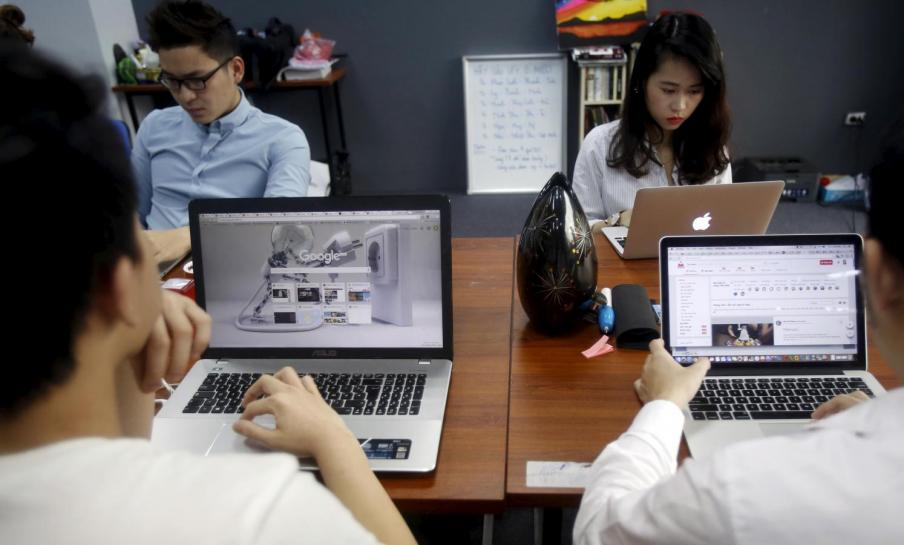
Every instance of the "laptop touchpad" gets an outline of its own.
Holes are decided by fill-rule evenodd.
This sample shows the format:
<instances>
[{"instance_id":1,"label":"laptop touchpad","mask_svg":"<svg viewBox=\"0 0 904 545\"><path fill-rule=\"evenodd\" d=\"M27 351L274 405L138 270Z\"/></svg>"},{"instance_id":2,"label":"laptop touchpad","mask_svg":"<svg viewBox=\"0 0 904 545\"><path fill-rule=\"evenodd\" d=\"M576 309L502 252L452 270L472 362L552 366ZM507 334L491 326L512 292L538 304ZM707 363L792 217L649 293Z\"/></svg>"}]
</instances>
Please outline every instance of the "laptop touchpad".
<instances>
[{"instance_id":1,"label":"laptop touchpad","mask_svg":"<svg viewBox=\"0 0 904 545\"><path fill-rule=\"evenodd\" d=\"M222 419L212 419L206 420L194 419L163 418L165 419L154 419L151 437L151 444L161 445L168 449L181 450L206 455L211 445L220 434L225 425Z\"/></svg>"},{"instance_id":2,"label":"laptop touchpad","mask_svg":"<svg viewBox=\"0 0 904 545\"><path fill-rule=\"evenodd\" d=\"M805 429L807 422L790 422L786 423L767 423L759 424L759 427L764 436L768 436L785 435L799 432Z\"/></svg>"},{"instance_id":3,"label":"laptop touchpad","mask_svg":"<svg viewBox=\"0 0 904 545\"><path fill-rule=\"evenodd\" d=\"M210 448L208 454L235 453L271 452L271 450L260 443L237 433L233 430L232 423L228 422L222 429ZM263 415L254 419L254 423L266 428L272 429L275 428L275 419L270 415Z\"/></svg>"}]
</instances>

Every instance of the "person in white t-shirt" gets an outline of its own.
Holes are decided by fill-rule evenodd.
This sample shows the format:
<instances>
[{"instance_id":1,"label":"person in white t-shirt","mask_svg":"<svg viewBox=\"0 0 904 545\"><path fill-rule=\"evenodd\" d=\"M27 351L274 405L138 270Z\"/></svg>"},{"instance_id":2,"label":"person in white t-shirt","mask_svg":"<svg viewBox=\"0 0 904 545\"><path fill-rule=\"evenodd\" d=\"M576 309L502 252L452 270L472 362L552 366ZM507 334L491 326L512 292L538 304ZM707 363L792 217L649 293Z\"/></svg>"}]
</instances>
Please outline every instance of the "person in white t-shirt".
<instances>
[{"instance_id":1,"label":"person in white t-shirt","mask_svg":"<svg viewBox=\"0 0 904 545\"><path fill-rule=\"evenodd\" d=\"M726 88L722 52L714 31L707 21L698 15L687 13L672 13L661 17L650 27L641 44L633 64L620 119L599 126L590 131L583 140L574 168L573 189L588 219L593 223L629 225L636 191L641 188L683 184L732 183L732 175L726 148L730 131L730 115L726 100Z\"/></svg>"},{"instance_id":2,"label":"person in white t-shirt","mask_svg":"<svg viewBox=\"0 0 904 545\"><path fill-rule=\"evenodd\" d=\"M613 544L840 544L862 543L896 545L904 542L904 388L899 387L869 402L863 393L841 395L819 406L812 415L816 422L803 432L733 444L703 459L687 459L676 472L676 461L684 420L681 408L694 396L710 364L704 357L686 369L675 362L659 340L655 340L635 388L644 405L625 434L607 446L595 460L575 523L573 541L580 545ZM899 331L904 319L904 245L898 220L904 177L904 140L897 141L901 146L886 153L886 160L871 172L868 240L864 244L864 274L872 338L899 380L904 380L904 340Z\"/></svg>"},{"instance_id":3,"label":"person in white t-shirt","mask_svg":"<svg viewBox=\"0 0 904 545\"><path fill-rule=\"evenodd\" d=\"M286 453L202 457L185 453L158 451L147 440L153 412L153 394L163 379L178 380L189 363L197 359L210 338L210 318L187 297L161 290L151 242L141 234L130 164L114 126L101 114L103 99L93 91L103 85L86 85L59 66L22 47L0 42L0 77L6 93L0 107L0 170L6 183L7 201L26 208L32 216L24 222L19 214L5 214L5 231L13 233L6 251L17 258L21 272L7 292L7 370L0 384L0 535L4 544L109 543L147 544L268 543L414 544L413 535L369 467L355 437L322 398L308 376L303 380L287 368L254 384L245 400L245 418L236 424L237 431ZM313 456L319 464L325 487L298 468L297 456ZM264 429L253 422L254 415L274 414L277 428Z\"/></svg>"}]
</instances>

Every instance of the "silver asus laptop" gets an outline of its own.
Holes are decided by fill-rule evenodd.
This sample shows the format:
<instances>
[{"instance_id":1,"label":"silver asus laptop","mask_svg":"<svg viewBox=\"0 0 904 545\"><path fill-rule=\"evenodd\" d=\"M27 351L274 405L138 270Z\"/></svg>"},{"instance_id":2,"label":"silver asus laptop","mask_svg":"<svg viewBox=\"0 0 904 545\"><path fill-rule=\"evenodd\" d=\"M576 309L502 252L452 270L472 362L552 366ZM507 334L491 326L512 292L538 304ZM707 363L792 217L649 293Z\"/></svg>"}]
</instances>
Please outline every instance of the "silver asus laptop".
<instances>
[{"instance_id":1,"label":"silver asus laptop","mask_svg":"<svg viewBox=\"0 0 904 545\"><path fill-rule=\"evenodd\" d=\"M602 232L614 247L619 256L625 259L653 258L657 256L659 239L666 235L689 235L694 234L727 235L761 234L766 232L784 187L784 181L767 181L729 184L672 186L639 189L636 194L630 225L630 237L628 227L603 227Z\"/></svg>"},{"instance_id":2,"label":"silver asus laptop","mask_svg":"<svg viewBox=\"0 0 904 545\"><path fill-rule=\"evenodd\" d=\"M709 357L713 365L699 392L686 408L685 434L691 453L697 458L734 441L802 430L816 406L839 394L861 389L871 396L884 394L885 390L867 370L865 313L859 273L862 263L862 238L854 234L701 237L664 237L660 243L662 328L665 345L679 363L689 365L699 356Z\"/></svg>"},{"instance_id":3,"label":"silver asus laptop","mask_svg":"<svg viewBox=\"0 0 904 545\"><path fill-rule=\"evenodd\" d=\"M426 472L435 469L452 366L451 251L449 200L438 196L396 196L392 197L194 200L189 206L197 300L212 316L212 338L203 359L195 364L154 420L152 443L205 454L260 451L259 447L233 432L230 424L239 417L241 393L263 373L272 373L287 365L313 376L325 398L356 434L375 471ZM313 460L301 460L304 466L313 467ZM256 419L272 427L272 421Z\"/></svg>"}]
</instances>

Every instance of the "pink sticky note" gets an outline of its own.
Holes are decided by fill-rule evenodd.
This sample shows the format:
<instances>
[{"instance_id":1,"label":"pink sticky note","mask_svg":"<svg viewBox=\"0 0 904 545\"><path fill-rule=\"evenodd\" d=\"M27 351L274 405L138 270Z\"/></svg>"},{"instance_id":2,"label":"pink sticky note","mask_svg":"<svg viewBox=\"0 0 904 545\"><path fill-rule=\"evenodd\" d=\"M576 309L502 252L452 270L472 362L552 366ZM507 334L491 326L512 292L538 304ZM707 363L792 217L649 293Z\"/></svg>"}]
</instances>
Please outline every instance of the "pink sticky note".
<instances>
[{"instance_id":1,"label":"pink sticky note","mask_svg":"<svg viewBox=\"0 0 904 545\"><path fill-rule=\"evenodd\" d=\"M600 356L610 352L615 348L608 344L609 337L607 335L603 335L595 344L581 353L586 357L584 358L590 358Z\"/></svg>"}]
</instances>

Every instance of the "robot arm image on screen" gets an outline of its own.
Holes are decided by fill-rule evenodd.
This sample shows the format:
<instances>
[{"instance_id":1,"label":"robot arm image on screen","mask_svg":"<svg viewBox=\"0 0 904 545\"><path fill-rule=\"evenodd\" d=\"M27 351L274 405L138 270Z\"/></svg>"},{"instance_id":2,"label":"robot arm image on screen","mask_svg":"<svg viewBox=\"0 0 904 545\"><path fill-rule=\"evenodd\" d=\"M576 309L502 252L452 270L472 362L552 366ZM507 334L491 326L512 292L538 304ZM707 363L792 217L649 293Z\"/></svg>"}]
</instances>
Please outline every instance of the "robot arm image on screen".
<instances>
[{"instance_id":1,"label":"robot arm image on screen","mask_svg":"<svg viewBox=\"0 0 904 545\"><path fill-rule=\"evenodd\" d=\"M237 328L250 331L303 331L319 328L323 322L321 309L314 307L307 308L295 307L290 311L274 312L271 318L263 314L263 309L269 304L273 306L272 298L273 268L284 268L292 265L301 267L306 265L302 256L309 254L313 247L314 233L310 226L302 224L283 224L274 226L271 232L271 254L261 269L262 282L253 293L236 318L235 323ZM289 275L279 274L279 278L291 281L307 281L306 275ZM249 313L249 308L258 300L253 310ZM277 322L277 316L283 321Z\"/></svg>"},{"instance_id":2,"label":"robot arm image on screen","mask_svg":"<svg viewBox=\"0 0 904 545\"><path fill-rule=\"evenodd\" d=\"M314 267L321 267L338 266L353 261L356 257L356 249L361 248L362 244L359 240L353 240L348 232L344 230L336 233L325 242L322 247L322 251L318 254L307 254L303 259L307 266Z\"/></svg>"}]
</instances>

